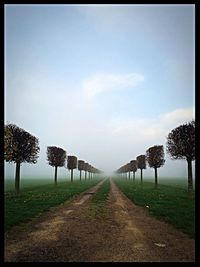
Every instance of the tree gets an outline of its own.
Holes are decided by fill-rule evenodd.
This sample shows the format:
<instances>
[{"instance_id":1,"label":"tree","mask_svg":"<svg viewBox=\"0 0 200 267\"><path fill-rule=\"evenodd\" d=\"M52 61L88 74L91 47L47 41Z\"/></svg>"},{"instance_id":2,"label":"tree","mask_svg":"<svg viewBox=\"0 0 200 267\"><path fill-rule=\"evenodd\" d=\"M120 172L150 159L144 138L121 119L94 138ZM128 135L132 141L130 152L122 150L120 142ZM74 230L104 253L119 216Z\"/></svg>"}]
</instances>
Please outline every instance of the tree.
<instances>
[{"instance_id":1,"label":"tree","mask_svg":"<svg viewBox=\"0 0 200 267\"><path fill-rule=\"evenodd\" d=\"M137 161L135 160L131 160L130 163L130 170L133 171L133 179L135 182L135 173L137 170Z\"/></svg>"},{"instance_id":2,"label":"tree","mask_svg":"<svg viewBox=\"0 0 200 267\"><path fill-rule=\"evenodd\" d=\"M137 162L137 166L139 170L140 168L141 172L141 184L143 180L143 175L142 170L145 169L146 169L146 159L145 155L140 155L136 158Z\"/></svg>"},{"instance_id":3,"label":"tree","mask_svg":"<svg viewBox=\"0 0 200 267\"><path fill-rule=\"evenodd\" d=\"M85 162L84 165L85 177L85 181L87 178L87 172L89 169L89 164Z\"/></svg>"},{"instance_id":4,"label":"tree","mask_svg":"<svg viewBox=\"0 0 200 267\"><path fill-rule=\"evenodd\" d=\"M55 185L57 185L57 168L59 167L63 167L65 165L66 157L66 151L61 148L54 146L51 146L47 147L47 159L49 163L49 165L55 167Z\"/></svg>"},{"instance_id":5,"label":"tree","mask_svg":"<svg viewBox=\"0 0 200 267\"><path fill-rule=\"evenodd\" d=\"M80 182L81 180L81 171L84 170L84 163L86 163L82 160L78 160L78 169L80 172Z\"/></svg>"},{"instance_id":6,"label":"tree","mask_svg":"<svg viewBox=\"0 0 200 267\"><path fill-rule=\"evenodd\" d=\"M89 164L88 171L89 175L89 179L92 179L93 167L93 166Z\"/></svg>"},{"instance_id":7,"label":"tree","mask_svg":"<svg viewBox=\"0 0 200 267\"><path fill-rule=\"evenodd\" d=\"M189 192L193 190L192 168L192 161L195 160L195 121L193 121L184 124L174 129L168 134L167 141L167 152L171 157L173 159L184 159L187 161L188 169L188 190Z\"/></svg>"},{"instance_id":8,"label":"tree","mask_svg":"<svg viewBox=\"0 0 200 267\"><path fill-rule=\"evenodd\" d=\"M93 174L95 177L95 174L101 173L101 171L94 167L93 168Z\"/></svg>"},{"instance_id":9,"label":"tree","mask_svg":"<svg viewBox=\"0 0 200 267\"><path fill-rule=\"evenodd\" d=\"M122 172L127 180L126 166L126 164L122 166Z\"/></svg>"},{"instance_id":10,"label":"tree","mask_svg":"<svg viewBox=\"0 0 200 267\"><path fill-rule=\"evenodd\" d=\"M91 165L89 163L87 167L88 175L88 179L90 179L91 169Z\"/></svg>"},{"instance_id":11,"label":"tree","mask_svg":"<svg viewBox=\"0 0 200 267\"><path fill-rule=\"evenodd\" d=\"M68 156L67 164L67 168L71 170L71 182L73 182L73 169L76 169L77 167L77 157L75 156Z\"/></svg>"},{"instance_id":12,"label":"tree","mask_svg":"<svg viewBox=\"0 0 200 267\"><path fill-rule=\"evenodd\" d=\"M39 149L40 151L39 144L39 140L35 137L26 131L21 128L20 128L14 124L9 124L4 127L4 159L8 162L12 162L16 163L15 187L15 191L16 195L19 195L20 185L20 165L24 162L36 164L38 156Z\"/></svg>"},{"instance_id":13,"label":"tree","mask_svg":"<svg viewBox=\"0 0 200 267\"><path fill-rule=\"evenodd\" d=\"M129 181L130 179L130 170L131 172L130 166L131 168L130 163L127 163L126 166L126 172L128 173Z\"/></svg>"},{"instance_id":14,"label":"tree","mask_svg":"<svg viewBox=\"0 0 200 267\"><path fill-rule=\"evenodd\" d=\"M146 159L150 168L154 168L155 170L155 186L156 188L158 183L157 174L157 168L159 168L164 165L165 162L164 157L164 150L162 145L159 146L157 145L154 146L149 148L146 152Z\"/></svg>"}]
</instances>

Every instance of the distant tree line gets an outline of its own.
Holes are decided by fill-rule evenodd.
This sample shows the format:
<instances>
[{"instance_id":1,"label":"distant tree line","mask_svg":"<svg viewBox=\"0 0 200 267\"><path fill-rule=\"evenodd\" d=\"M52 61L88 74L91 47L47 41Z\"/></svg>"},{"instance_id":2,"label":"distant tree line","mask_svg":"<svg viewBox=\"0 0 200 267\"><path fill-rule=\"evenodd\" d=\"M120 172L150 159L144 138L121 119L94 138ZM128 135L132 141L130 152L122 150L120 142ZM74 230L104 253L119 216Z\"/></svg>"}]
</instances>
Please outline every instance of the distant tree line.
<instances>
[{"instance_id":1,"label":"distant tree line","mask_svg":"<svg viewBox=\"0 0 200 267\"><path fill-rule=\"evenodd\" d=\"M191 121L191 122L181 125L170 132L167 137L166 150L169 155L171 159L184 159L187 161L188 169L188 192L191 192L193 190L192 167L192 161L195 160L195 121ZM147 162L150 168L154 168L155 172L155 188L158 184L158 178L157 169L163 166L165 162L164 155L164 149L163 145L156 145L151 147L146 150L146 154L137 156L135 160L132 160L115 171L116 174L119 174L127 179L130 178L130 172L133 172L133 180L135 180L135 173L139 168L141 171L140 177L141 179L141 184L143 180L143 170L146 169L146 164Z\"/></svg>"},{"instance_id":2,"label":"distant tree line","mask_svg":"<svg viewBox=\"0 0 200 267\"><path fill-rule=\"evenodd\" d=\"M8 162L12 162L16 163L15 184L15 194L19 196L20 188L20 168L21 164L25 162L35 164L39 156L38 154L40 150L39 143L39 139L29 133L23 129L18 127L14 124L8 124L4 126L4 159ZM54 182L57 186L57 173L58 167L65 167L67 164L67 169L71 170L71 182L73 182L73 170L77 168L77 162L78 164L78 169L80 172L80 181L81 179L81 171L84 170L85 172L85 179L87 179L87 171L89 174L89 179L92 179L93 175L98 173L99 174L103 172L88 163L81 160L77 160L77 156L67 156L67 152L63 149L59 147L53 146L47 146L47 159L49 166L55 167Z\"/></svg>"},{"instance_id":3,"label":"distant tree line","mask_svg":"<svg viewBox=\"0 0 200 267\"><path fill-rule=\"evenodd\" d=\"M61 148L52 146L48 146L50 147L47 147L47 159L49 163L50 166L55 166L55 184L57 184L57 167L65 167L66 163L67 165L67 169L71 171L71 182L73 182L73 170L78 168L78 169L80 172L80 182L81 180L81 172L84 171L85 171L85 181L87 178L87 171L89 174L89 179L91 179L94 175L95 174L100 173L98 174L102 173L100 170L94 167L88 163L82 160L78 160L76 156L71 156L73 155L67 156L67 155L66 151Z\"/></svg>"},{"instance_id":4,"label":"distant tree line","mask_svg":"<svg viewBox=\"0 0 200 267\"><path fill-rule=\"evenodd\" d=\"M18 196L20 189L20 168L21 164L26 162L28 163L35 164L38 158L38 154L40 150L39 143L39 139L29 133L23 129L13 124L8 124L4 126L4 159L8 162L13 162L16 164L15 183L15 192ZM172 159L184 159L187 161L188 169L188 191L193 190L192 167L192 161L195 160L195 121L192 121L181 125L170 132L167 137L166 150ZM67 156L67 152L62 148L54 146L47 146L47 160L50 166L55 167L54 181L57 185L57 167L65 167L67 164L67 169L71 170L71 182L73 182L73 170L77 168L80 172L80 181L82 178L82 171L85 171L85 181L87 178L87 173L90 180L95 175L103 172L83 160L77 160L77 156ZM149 167L155 169L155 188L158 184L158 178L157 169L163 166L165 162L163 145L156 145L146 149L146 154L137 156L136 159L132 160L128 163L120 167L116 172L118 174L130 179L130 172L133 172L133 180L135 180L135 174L139 168L141 172L140 176L142 184L143 180L143 170L146 169L146 163L148 163Z\"/></svg>"}]
</instances>

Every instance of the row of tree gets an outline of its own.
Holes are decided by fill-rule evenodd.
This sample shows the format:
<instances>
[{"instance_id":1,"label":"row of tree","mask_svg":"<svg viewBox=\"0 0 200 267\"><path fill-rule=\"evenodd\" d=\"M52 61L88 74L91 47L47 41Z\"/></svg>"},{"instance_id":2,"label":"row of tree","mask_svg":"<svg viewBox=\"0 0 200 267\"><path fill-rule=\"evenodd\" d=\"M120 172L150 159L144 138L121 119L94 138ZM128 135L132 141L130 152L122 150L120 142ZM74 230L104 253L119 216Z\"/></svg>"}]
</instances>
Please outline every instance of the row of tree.
<instances>
[{"instance_id":1,"label":"row of tree","mask_svg":"<svg viewBox=\"0 0 200 267\"><path fill-rule=\"evenodd\" d=\"M191 122L183 124L177 127L170 132L167 137L166 150L169 155L172 159L184 159L187 161L188 169L188 190L189 192L193 190L192 166L192 161L195 160L195 121L191 121ZM155 146L148 148L145 155L139 155L137 158L122 166L115 172L122 175L125 174L127 178L127 173L129 173L129 179L130 177L130 172L133 171L133 179L135 179L135 173L139 168L141 171L141 183L143 178L142 174L142 170L146 168L146 161L150 167L155 169L155 186L157 187L158 182L157 173L157 169L164 165L165 161L164 156L164 150L162 145L155 145Z\"/></svg>"},{"instance_id":2,"label":"row of tree","mask_svg":"<svg viewBox=\"0 0 200 267\"><path fill-rule=\"evenodd\" d=\"M87 171L90 179L92 178L94 174L99 173L101 173L101 171L88 163L82 160L77 160L77 157L75 156L67 156L67 155L66 151L59 147L54 146L50 146L48 147L47 148L47 158L49 165L55 167L55 177L54 175L55 184L57 184L57 168L60 167L65 167L68 169L71 170L71 182L73 182L73 170L78 168L78 169L80 172L80 181L82 177L82 171L85 171L85 179L87 179ZM66 167L66 163L67 163L67 167Z\"/></svg>"},{"instance_id":3,"label":"row of tree","mask_svg":"<svg viewBox=\"0 0 200 267\"><path fill-rule=\"evenodd\" d=\"M36 164L38 158L38 154L40 150L38 137L37 138L26 131L13 124L9 124L4 127L4 159L8 162L12 162L16 163L15 190L17 195L19 194L20 174L20 165L24 162ZM188 189L189 191L193 190L192 167L192 161L195 160L195 122L191 120L191 122L181 125L170 132L167 137L167 152L171 157L173 159L185 159L188 164ZM100 173L100 171L88 163L81 160L77 161L77 157L73 156L67 156L65 151L61 148L55 147L47 147L47 158L50 165L55 167L55 183L57 183L57 167L65 166L66 161L67 163L67 167L71 172L71 181L73 181L73 169L76 169L78 164L78 169L80 172L80 180L81 178L81 171L85 170L85 180L88 172L89 174L89 178L96 173ZM142 170L146 168L146 161L148 162L149 166L155 168L155 185L157 185L157 168L163 166L165 161L164 158L163 146L153 146L146 151L146 155L140 155L134 160L118 169L116 173L125 173L129 172L129 178L130 176L130 171L133 171L135 179L135 173L137 169L141 169L141 182L142 180Z\"/></svg>"},{"instance_id":4,"label":"row of tree","mask_svg":"<svg viewBox=\"0 0 200 267\"><path fill-rule=\"evenodd\" d=\"M35 164L39 156L38 154L40 150L39 143L39 139L29 133L23 129L18 127L14 124L7 124L4 128L4 159L8 162L12 162L16 163L15 186L15 192L17 196L19 194L20 186L20 168L21 164L25 162ZM81 179L81 171L84 170L85 172L85 178L86 180L88 171L90 179L96 173L100 173L102 172L88 163L81 160L77 160L77 156L67 156L66 151L61 148L54 146L48 146L47 149L47 158L49 165L55 167L55 184L57 184L57 167L65 167L71 171L71 180L73 183L73 170L77 168L80 172L80 181Z\"/></svg>"},{"instance_id":5,"label":"row of tree","mask_svg":"<svg viewBox=\"0 0 200 267\"><path fill-rule=\"evenodd\" d=\"M116 172L117 174L121 174L122 176L124 173L127 178L127 173L129 173L129 180L130 178L130 173L132 170L133 174L133 180L135 180L135 173L139 168L141 171L141 184L143 180L143 169L146 169L146 162L148 162L149 166L154 168L155 170L155 186L157 187L158 182L157 175L157 168L159 168L164 165L165 160L164 159L164 152L162 144L161 146L155 146L151 147L146 151L146 155L140 155L136 157L136 160L132 160L128 163L119 168Z\"/></svg>"}]
</instances>

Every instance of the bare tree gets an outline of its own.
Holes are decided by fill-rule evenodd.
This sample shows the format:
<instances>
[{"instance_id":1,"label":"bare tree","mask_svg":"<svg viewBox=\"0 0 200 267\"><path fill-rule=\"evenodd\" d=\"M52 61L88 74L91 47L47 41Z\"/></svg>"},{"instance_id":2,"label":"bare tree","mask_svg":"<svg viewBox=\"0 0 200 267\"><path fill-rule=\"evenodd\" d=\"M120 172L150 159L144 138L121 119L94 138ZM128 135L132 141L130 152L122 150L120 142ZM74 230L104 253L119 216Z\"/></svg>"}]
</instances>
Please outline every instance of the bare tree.
<instances>
[{"instance_id":1,"label":"bare tree","mask_svg":"<svg viewBox=\"0 0 200 267\"><path fill-rule=\"evenodd\" d=\"M54 180L56 186L57 184L57 168L59 167L63 167L65 165L66 157L66 151L59 147L53 146L48 146L47 149L47 158L49 165L55 167L55 173Z\"/></svg>"},{"instance_id":2,"label":"bare tree","mask_svg":"<svg viewBox=\"0 0 200 267\"><path fill-rule=\"evenodd\" d=\"M150 168L154 168L155 170L155 186L156 188L158 183L157 174L157 168L159 168L164 165L165 162L164 157L164 150L162 145L156 145L154 146L149 148L146 152L146 159Z\"/></svg>"},{"instance_id":3,"label":"bare tree","mask_svg":"<svg viewBox=\"0 0 200 267\"><path fill-rule=\"evenodd\" d=\"M84 163L86 163L82 160L78 160L78 169L80 172L80 182L81 180L81 171L84 170Z\"/></svg>"},{"instance_id":4,"label":"bare tree","mask_svg":"<svg viewBox=\"0 0 200 267\"><path fill-rule=\"evenodd\" d=\"M173 159L184 159L187 161L188 167L188 190L189 192L193 190L192 166L192 161L195 160L195 121L191 121L191 122L181 125L178 127L174 129L168 134L167 141L167 152L171 157Z\"/></svg>"},{"instance_id":5,"label":"bare tree","mask_svg":"<svg viewBox=\"0 0 200 267\"><path fill-rule=\"evenodd\" d=\"M137 161L135 160L131 160L130 163L130 170L133 171L133 179L135 182L135 173L137 170Z\"/></svg>"},{"instance_id":6,"label":"bare tree","mask_svg":"<svg viewBox=\"0 0 200 267\"><path fill-rule=\"evenodd\" d=\"M24 162L31 163L35 164L37 161L39 150L40 150L39 145L39 140L35 137L29 133L15 125L16 124L9 124L4 127L4 159L8 162L12 162L16 163L15 187L15 194L19 196L20 184L20 165Z\"/></svg>"},{"instance_id":7,"label":"bare tree","mask_svg":"<svg viewBox=\"0 0 200 267\"><path fill-rule=\"evenodd\" d=\"M71 182L73 182L73 169L76 169L77 167L77 157L75 156L68 156L67 164L67 168L71 170Z\"/></svg>"},{"instance_id":8,"label":"bare tree","mask_svg":"<svg viewBox=\"0 0 200 267\"><path fill-rule=\"evenodd\" d=\"M139 170L140 168L141 172L141 184L143 180L143 175L142 170L145 169L146 169L146 159L145 155L140 155L136 158L137 162L137 166Z\"/></svg>"}]
</instances>

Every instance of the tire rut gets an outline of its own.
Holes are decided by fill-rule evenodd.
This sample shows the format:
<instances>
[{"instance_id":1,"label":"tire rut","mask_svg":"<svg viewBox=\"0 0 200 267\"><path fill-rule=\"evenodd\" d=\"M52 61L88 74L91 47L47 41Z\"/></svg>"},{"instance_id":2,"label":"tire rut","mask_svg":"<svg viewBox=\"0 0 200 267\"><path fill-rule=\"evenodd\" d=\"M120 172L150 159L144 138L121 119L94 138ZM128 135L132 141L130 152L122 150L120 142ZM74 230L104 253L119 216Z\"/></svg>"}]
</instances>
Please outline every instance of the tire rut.
<instances>
[{"instance_id":1,"label":"tire rut","mask_svg":"<svg viewBox=\"0 0 200 267\"><path fill-rule=\"evenodd\" d=\"M132 258L136 261L155 261L174 262L187 261L191 262L195 261L195 243L194 239L190 238L185 234L179 231L172 226L149 215L147 209L137 206L126 197L122 192L115 184L111 179L111 186L112 196L115 208L114 212L115 216L115 220L121 225L121 237L122 241L126 240L125 245L129 244L127 248L130 253L129 259Z\"/></svg>"},{"instance_id":2,"label":"tire rut","mask_svg":"<svg viewBox=\"0 0 200 267\"><path fill-rule=\"evenodd\" d=\"M62 206L55 208L29 223L24 227L13 228L6 236L5 241L5 261L24 262L127 262L163 262L194 261L195 243L193 239L173 228L173 227L150 216L145 208L137 206L129 200L115 184L110 178L111 187L108 198L106 209L106 215L101 217L93 217L89 216L91 207L90 202L92 197L102 184L104 180L95 186L74 199L70 203L66 202Z\"/></svg>"},{"instance_id":3,"label":"tire rut","mask_svg":"<svg viewBox=\"0 0 200 267\"><path fill-rule=\"evenodd\" d=\"M62 232L63 225L64 225L69 221L75 220L79 217L76 217L71 214L78 211L79 209L84 203L89 201L93 194L100 188L103 183L105 179L96 185L75 197L56 207L52 207L51 209L40 216L32 219L29 223L24 224L14 227L10 230L5 233L4 257L5 261L35 261L39 260L43 261L43 257L44 255L48 254L46 249L45 248L46 254L42 253L43 249L41 249L41 254L39 251L37 257L34 252L38 250L38 248L45 247L45 246L49 247L52 242L59 242L60 238L60 232ZM48 261L48 255L44 259ZM50 255L50 261L53 259ZM31 254L33 252L33 256L30 256ZM38 241L40 243L38 246Z\"/></svg>"}]
</instances>

